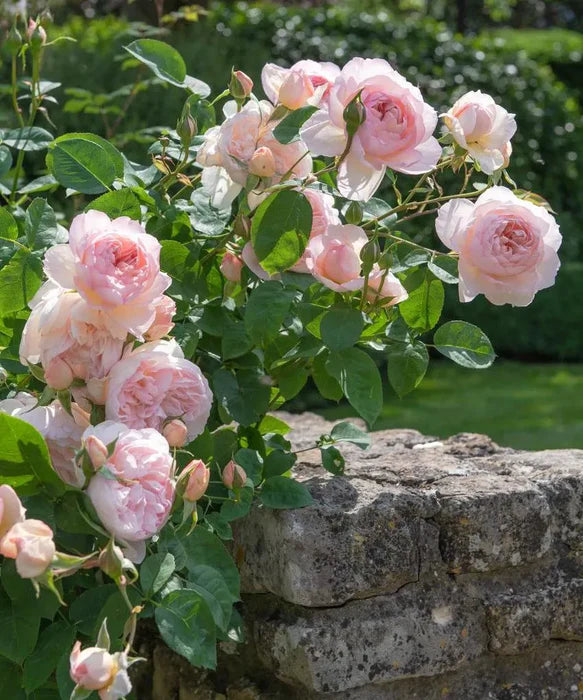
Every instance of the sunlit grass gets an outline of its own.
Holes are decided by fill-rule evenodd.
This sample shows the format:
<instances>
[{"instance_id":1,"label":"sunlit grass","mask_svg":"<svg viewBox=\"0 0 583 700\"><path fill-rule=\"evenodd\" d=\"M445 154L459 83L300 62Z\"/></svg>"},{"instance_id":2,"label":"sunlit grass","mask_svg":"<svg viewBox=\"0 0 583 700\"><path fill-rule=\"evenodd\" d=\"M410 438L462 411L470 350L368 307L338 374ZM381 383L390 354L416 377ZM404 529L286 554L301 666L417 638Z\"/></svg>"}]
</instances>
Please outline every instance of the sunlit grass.
<instances>
[{"instance_id":1,"label":"sunlit grass","mask_svg":"<svg viewBox=\"0 0 583 700\"><path fill-rule=\"evenodd\" d=\"M572 447L583 448L583 365L567 364L527 364L499 360L489 370L471 371L442 361L434 361L420 388L400 401L389 387L385 387L386 401L381 415L374 426L374 430L390 428L415 428L427 434L445 437L460 432L476 432L488 434L499 444L526 449L563 448ZM318 411L327 417L334 418L355 415L353 410L347 403L336 407L325 408Z\"/></svg>"}]
</instances>

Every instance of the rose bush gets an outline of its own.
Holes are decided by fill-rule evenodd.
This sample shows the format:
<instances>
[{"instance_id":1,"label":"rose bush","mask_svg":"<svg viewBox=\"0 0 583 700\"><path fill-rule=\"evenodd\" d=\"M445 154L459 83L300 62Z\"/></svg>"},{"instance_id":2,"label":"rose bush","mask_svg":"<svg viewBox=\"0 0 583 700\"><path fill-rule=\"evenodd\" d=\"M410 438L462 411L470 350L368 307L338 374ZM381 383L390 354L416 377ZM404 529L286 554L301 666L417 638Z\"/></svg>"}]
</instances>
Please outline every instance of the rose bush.
<instances>
[{"instance_id":1,"label":"rose bush","mask_svg":"<svg viewBox=\"0 0 583 700\"><path fill-rule=\"evenodd\" d=\"M223 542L232 539L231 522L246 515L255 501L267 508L306 507L312 502L309 490L292 476L298 456L286 436L290 428L273 412L299 393L310 379L327 400L346 399L371 427L382 408L383 384L373 356L387 359L389 384L402 397L420 384L429 363L428 345L462 366L483 369L494 361L493 347L478 327L457 320L438 326L446 284L458 285L462 302L483 293L493 304L527 305L536 292L552 284L559 265L560 232L542 197L517 188L506 171L515 126L511 115L482 93L470 93L454 104L437 132L437 115L418 90L384 60L356 58L343 67L301 60L287 70L268 63L261 78L268 101L257 98L252 81L241 70L233 71L226 90L211 100L205 82L188 75L180 54L159 40L138 39L125 47L129 55L186 98L176 124L153 137L142 163L130 161L111 143L89 133L53 134L36 122L51 106L39 66L51 40L36 24L28 33L16 24L5 42L14 68L11 90L14 127L0 132L0 167L10 180L0 191L6 205L0 212L0 360L3 380L0 407L0 610L10 632L0 636L0 678L13 697L35 696L38 689L77 699L96 691L102 700L125 697L131 690L130 668L138 620L152 617L166 643L196 665L214 667L217 640L241 641L239 572ZM345 463L337 444L347 441L366 448L367 433L343 422L317 441L324 469L341 475ZM401 222L424 216L447 250L423 247L402 234ZM47 175L27 183L26 153L45 152ZM373 197L383 179L393 188L389 202ZM30 70L31 82L17 80L22 60ZM61 211L61 187L69 196L69 206Z\"/></svg>"}]
</instances>

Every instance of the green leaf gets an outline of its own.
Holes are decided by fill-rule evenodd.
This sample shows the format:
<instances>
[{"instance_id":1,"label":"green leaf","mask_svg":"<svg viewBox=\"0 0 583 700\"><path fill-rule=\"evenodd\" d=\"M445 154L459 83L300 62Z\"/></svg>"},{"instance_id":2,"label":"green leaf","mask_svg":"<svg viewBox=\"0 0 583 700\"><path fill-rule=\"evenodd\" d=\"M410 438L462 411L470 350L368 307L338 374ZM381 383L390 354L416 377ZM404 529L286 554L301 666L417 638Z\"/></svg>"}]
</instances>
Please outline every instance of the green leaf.
<instances>
[{"instance_id":1,"label":"green leaf","mask_svg":"<svg viewBox=\"0 0 583 700\"><path fill-rule=\"evenodd\" d=\"M54 672L64 649L72 648L75 636L75 628L63 621L59 621L52 624L41 632L37 645L33 652L25 661L23 669L23 684L26 692L30 693L40 687Z\"/></svg>"},{"instance_id":2,"label":"green leaf","mask_svg":"<svg viewBox=\"0 0 583 700\"><path fill-rule=\"evenodd\" d=\"M289 114L277 125L273 131L273 135L281 144L288 144L300 139L299 132L301 127L318 108L313 106L305 106L293 111Z\"/></svg>"},{"instance_id":3,"label":"green leaf","mask_svg":"<svg viewBox=\"0 0 583 700\"><path fill-rule=\"evenodd\" d=\"M34 651L38 636L40 621L40 617L36 611L20 603L14 603L4 598L0 598L0 628L2 632L0 636L0 657L4 656L11 661L19 664Z\"/></svg>"},{"instance_id":4,"label":"green leaf","mask_svg":"<svg viewBox=\"0 0 583 700\"><path fill-rule=\"evenodd\" d=\"M10 130L5 132L2 140L4 145L14 148L17 150L32 152L46 149L53 140L53 136L49 132L44 129L32 126L34 127L25 127L18 129Z\"/></svg>"},{"instance_id":5,"label":"green leaf","mask_svg":"<svg viewBox=\"0 0 583 700\"><path fill-rule=\"evenodd\" d=\"M248 477L253 481L254 485L258 484L262 481L263 475L263 460L260 454L255 450L247 448L240 448L234 456L234 461L243 468Z\"/></svg>"},{"instance_id":6,"label":"green leaf","mask_svg":"<svg viewBox=\"0 0 583 700\"><path fill-rule=\"evenodd\" d=\"M362 449L367 449L371 443L371 439L369 434L352 423L347 421L343 421L335 425L332 429L330 435L335 442L348 442L353 444Z\"/></svg>"},{"instance_id":7,"label":"green leaf","mask_svg":"<svg viewBox=\"0 0 583 700\"><path fill-rule=\"evenodd\" d=\"M70 650L66 650L62 655L57 665L56 676L57 685L59 693L60 700L70 700L71 694L75 686L75 682L70 678Z\"/></svg>"},{"instance_id":8,"label":"green leaf","mask_svg":"<svg viewBox=\"0 0 583 700\"><path fill-rule=\"evenodd\" d=\"M337 448L333 446L326 446L320 448L322 464L327 471L335 475L340 475L344 473L345 461L343 456Z\"/></svg>"},{"instance_id":9,"label":"green leaf","mask_svg":"<svg viewBox=\"0 0 583 700\"><path fill-rule=\"evenodd\" d=\"M123 178L123 159L120 153L111 143L93 134L79 133L69 133L56 139L47 156L47 167L62 186L87 194L99 194L109 189L115 178Z\"/></svg>"},{"instance_id":10,"label":"green leaf","mask_svg":"<svg viewBox=\"0 0 583 700\"><path fill-rule=\"evenodd\" d=\"M26 476L37 485L46 488L48 492L54 495L61 495L65 490L65 486L52 467L46 443L40 433L32 426L20 419L4 414L0 414L0 435L2 435L2 450L0 454L0 483L10 483L10 477L19 476Z\"/></svg>"},{"instance_id":11,"label":"green leaf","mask_svg":"<svg viewBox=\"0 0 583 700\"><path fill-rule=\"evenodd\" d=\"M244 321L231 321L225 326L221 342L221 353L224 360L236 358L247 353L253 346L253 342L247 333Z\"/></svg>"},{"instance_id":12,"label":"green leaf","mask_svg":"<svg viewBox=\"0 0 583 700\"><path fill-rule=\"evenodd\" d=\"M184 61L179 53L172 47L164 42L152 39L139 39L124 47L126 51L150 68L158 78L179 87L184 87L184 83L186 76L186 67Z\"/></svg>"},{"instance_id":13,"label":"green leaf","mask_svg":"<svg viewBox=\"0 0 583 700\"><path fill-rule=\"evenodd\" d=\"M342 388L338 382L326 369L326 364L329 356L329 352L322 352L314 360L312 366L312 377L320 394L325 398L331 400L338 401L342 398L343 394Z\"/></svg>"},{"instance_id":14,"label":"green leaf","mask_svg":"<svg viewBox=\"0 0 583 700\"><path fill-rule=\"evenodd\" d=\"M17 223L13 216L5 206L0 209L0 238L7 240L14 240L18 238L19 234Z\"/></svg>"},{"instance_id":15,"label":"green leaf","mask_svg":"<svg viewBox=\"0 0 583 700\"><path fill-rule=\"evenodd\" d=\"M359 339L364 326L361 312L347 306L333 308L322 317L320 324L320 331L322 340L327 347L332 350L342 350L353 346Z\"/></svg>"},{"instance_id":16,"label":"green leaf","mask_svg":"<svg viewBox=\"0 0 583 700\"><path fill-rule=\"evenodd\" d=\"M197 592L206 602L212 614L215 624L222 630L226 630L231 617L231 610L235 601L221 575L216 569L203 565L193 567L189 572L188 588Z\"/></svg>"},{"instance_id":17,"label":"green leaf","mask_svg":"<svg viewBox=\"0 0 583 700\"><path fill-rule=\"evenodd\" d=\"M357 348L349 348L339 352L331 353L326 364L327 371L339 382L345 396L356 411L372 426L382 409L382 384L379 371L373 360L363 351Z\"/></svg>"},{"instance_id":18,"label":"green leaf","mask_svg":"<svg viewBox=\"0 0 583 700\"><path fill-rule=\"evenodd\" d=\"M283 190L270 195L257 209L252 219L251 234L253 248L262 267L270 274L286 270L299 260L305 249L312 227L312 209L307 199L302 193L292 190Z\"/></svg>"},{"instance_id":19,"label":"green leaf","mask_svg":"<svg viewBox=\"0 0 583 700\"><path fill-rule=\"evenodd\" d=\"M17 572L14 560L8 559L4 559L1 568L1 586L15 605L24 605L32 612L36 612L41 618L52 620L60 606L58 599L52 592L45 588L41 588L39 596L37 597L31 580L21 578ZM28 502L27 505L27 517L32 518L39 519L36 514L28 512Z\"/></svg>"},{"instance_id":20,"label":"green leaf","mask_svg":"<svg viewBox=\"0 0 583 700\"><path fill-rule=\"evenodd\" d=\"M245 323L249 336L257 341L275 338L279 333L284 320L288 313L294 297L294 291L284 288L281 283L274 281L267 281L258 285L252 292L247 303L245 318Z\"/></svg>"},{"instance_id":21,"label":"green leaf","mask_svg":"<svg viewBox=\"0 0 583 700\"><path fill-rule=\"evenodd\" d=\"M254 495L254 489L250 486L239 489L238 501L227 501L223 502L220 512L221 516L227 521L230 522L245 516L249 513Z\"/></svg>"},{"instance_id":22,"label":"green leaf","mask_svg":"<svg viewBox=\"0 0 583 700\"><path fill-rule=\"evenodd\" d=\"M192 207L189 208L190 216L190 220L195 230L207 236L217 236L223 234L231 216L231 208L219 210L212 206L208 195L200 188L193 191L191 197Z\"/></svg>"},{"instance_id":23,"label":"green leaf","mask_svg":"<svg viewBox=\"0 0 583 700\"><path fill-rule=\"evenodd\" d=\"M22 686L22 673L21 668L17 665L12 663L7 659L0 657L0 687L6 700L25 700L26 696Z\"/></svg>"},{"instance_id":24,"label":"green leaf","mask_svg":"<svg viewBox=\"0 0 583 700\"><path fill-rule=\"evenodd\" d=\"M401 347L396 347L388 353L388 377L391 384L398 395L401 398L415 389L422 380L426 373L429 361L429 357L427 349L423 342L417 340L410 344L404 345Z\"/></svg>"},{"instance_id":25,"label":"green leaf","mask_svg":"<svg viewBox=\"0 0 583 700\"><path fill-rule=\"evenodd\" d=\"M251 371L239 371L236 376L226 368L221 368L215 372L212 378L213 392L219 405L235 420L245 427L260 420L262 416L267 410L270 397L270 386L264 382L260 376Z\"/></svg>"},{"instance_id":26,"label":"green leaf","mask_svg":"<svg viewBox=\"0 0 583 700\"><path fill-rule=\"evenodd\" d=\"M473 369L484 369L492 365L495 355L491 342L481 329L474 325L463 321L456 320L445 323L435 332L434 339L435 346L438 351L459 365Z\"/></svg>"},{"instance_id":27,"label":"green leaf","mask_svg":"<svg viewBox=\"0 0 583 700\"><path fill-rule=\"evenodd\" d=\"M410 327L422 332L428 331L436 325L440 317L444 302L444 292L443 283L427 270L419 270L407 278L405 285L409 293L409 297L399 305L400 314Z\"/></svg>"},{"instance_id":28,"label":"green leaf","mask_svg":"<svg viewBox=\"0 0 583 700\"><path fill-rule=\"evenodd\" d=\"M18 250L12 257L9 263L0 270L0 315L4 316L9 313L25 308L40 286L42 278L42 264L38 257L25 250Z\"/></svg>"},{"instance_id":29,"label":"green leaf","mask_svg":"<svg viewBox=\"0 0 583 700\"><path fill-rule=\"evenodd\" d=\"M266 479L275 476L279 476L290 470L296 462L296 455L289 452L283 452L276 449L269 453L264 460L264 468L263 472Z\"/></svg>"},{"instance_id":30,"label":"green leaf","mask_svg":"<svg viewBox=\"0 0 583 700\"><path fill-rule=\"evenodd\" d=\"M300 368L296 366L285 366L272 373L281 394L285 400L289 400L295 397L303 388L307 381L308 373L304 368Z\"/></svg>"},{"instance_id":31,"label":"green leaf","mask_svg":"<svg viewBox=\"0 0 583 700\"><path fill-rule=\"evenodd\" d=\"M205 522L209 524L217 535L223 540L232 540L233 536L232 529L227 519L222 516L219 512L210 512L205 517Z\"/></svg>"},{"instance_id":32,"label":"green leaf","mask_svg":"<svg viewBox=\"0 0 583 700\"><path fill-rule=\"evenodd\" d=\"M24 229L29 246L34 249L43 248L59 243L67 242L66 240L59 236L59 229L56 216L52 208L44 198L37 198L32 201L27 210L25 217Z\"/></svg>"},{"instance_id":33,"label":"green leaf","mask_svg":"<svg viewBox=\"0 0 583 700\"><path fill-rule=\"evenodd\" d=\"M86 210L96 210L104 212L112 219L125 216L138 221L141 219L141 213L140 204L137 198L130 189L124 189L108 192L95 199L87 205Z\"/></svg>"},{"instance_id":34,"label":"green leaf","mask_svg":"<svg viewBox=\"0 0 583 700\"><path fill-rule=\"evenodd\" d=\"M170 648L187 659L192 665L207 668L216 668L216 628L213 616L207 604L200 594L193 590L176 590L165 597L161 606L156 608L155 618L161 637Z\"/></svg>"},{"instance_id":35,"label":"green leaf","mask_svg":"<svg viewBox=\"0 0 583 700\"><path fill-rule=\"evenodd\" d=\"M69 617L71 621L75 623L80 632L87 636L96 635L99 628L96 622L101 611L110 597L117 592L116 584L108 583L90 588L79 595L71 604L69 610Z\"/></svg>"},{"instance_id":36,"label":"green leaf","mask_svg":"<svg viewBox=\"0 0 583 700\"><path fill-rule=\"evenodd\" d=\"M428 269L438 278L446 284L456 284L459 282L458 267L458 263L457 259L446 255L441 255L430 260L427 264Z\"/></svg>"},{"instance_id":37,"label":"green leaf","mask_svg":"<svg viewBox=\"0 0 583 700\"><path fill-rule=\"evenodd\" d=\"M0 146L0 177L2 177L9 172L13 162L11 153L9 149L5 146Z\"/></svg>"},{"instance_id":38,"label":"green leaf","mask_svg":"<svg viewBox=\"0 0 583 700\"><path fill-rule=\"evenodd\" d=\"M175 571L175 561L174 556L169 552L164 553L157 553L149 556L145 559L140 568L140 580L142 588L146 596L150 596L158 592L166 583Z\"/></svg>"},{"instance_id":39,"label":"green leaf","mask_svg":"<svg viewBox=\"0 0 583 700\"><path fill-rule=\"evenodd\" d=\"M274 509L288 509L305 507L311 505L313 501L312 497L306 486L290 478L282 476L272 476L264 482L263 486L259 495L260 500L266 507Z\"/></svg>"}]
</instances>

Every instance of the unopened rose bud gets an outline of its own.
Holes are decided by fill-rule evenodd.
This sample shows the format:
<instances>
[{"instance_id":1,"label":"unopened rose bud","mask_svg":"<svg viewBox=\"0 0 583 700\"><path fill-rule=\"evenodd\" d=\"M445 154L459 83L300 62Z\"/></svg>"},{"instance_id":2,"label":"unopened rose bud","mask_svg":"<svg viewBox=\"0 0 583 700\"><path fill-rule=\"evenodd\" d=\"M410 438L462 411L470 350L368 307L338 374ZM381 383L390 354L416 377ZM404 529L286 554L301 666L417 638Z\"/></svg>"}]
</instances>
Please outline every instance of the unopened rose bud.
<instances>
[{"instance_id":1,"label":"unopened rose bud","mask_svg":"<svg viewBox=\"0 0 583 700\"><path fill-rule=\"evenodd\" d=\"M91 463L96 470L102 467L108 459L108 450L105 444L95 435L89 435L84 442L84 446Z\"/></svg>"},{"instance_id":2,"label":"unopened rose bud","mask_svg":"<svg viewBox=\"0 0 583 700\"><path fill-rule=\"evenodd\" d=\"M198 127L196 119L189 114L187 114L180 118L177 124L176 130L178 135L184 147L188 147L198 132Z\"/></svg>"},{"instance_id":3,"label":"unopened rose bud","mask_svg":"<svg viewBox=\"0 0 583 700\"><path fill-rule=\"evenodd\" d=\"M69 365L63 360L57 357L49 363L49 364L45 369L44 377L48 386L57 391L65 390L70 386L73 381L74 377L73 373Z\"/></svg>"},{"instance_id":4,"label":"unopened rose bud","mask_svg":"<svg viewBox=\"0 0 583 700\"><path fill-rule=\"evenodd\" d=\"M243 265L243 262L240 257L229 251L226 251L220 264L220 269L225 278L229 281L236 283L240 282L241 278L241 273Z\"/></svg>"},{"instance_id":5,"label":"unopened rose bud","mask_svg":"<svg viewBox=\"0 0 583 700\"><path fill-rule=\"evenodd\" d=\"M111 578L117 580L122 576L123 572L124 555L120 547L110 541L106 547L100 552L98 559L98 564L101 570Z\"/></svg>"},{"instance_id":6,"label":"unopened rose bud","mask_svg":"<svg viewBox=\"0 0 583 700\"><path fill-rule=\"evenodd\" d=\"M26 34L28 39L30 43L33 48L38 48L42 46L46 43L47 37L46 32L43 27L30 17Z\"/></svg>"},{"instance_id":7,"label":"unopened rose bud","mask_svg":"<svg viewBox=\"0 0 583 700\"><path fill-rule=\"evenodd\" d=\"M295 71L291 70L287 75L280 88L278 96L280 103L289 109L295 110L305 106L310 97L314 94L313 86L307 75L302 71Z\"/></svg>"},{"instance_id":8,"label":"unopened rose bud","mask_svg":"<svg viewBox=\"0 0 583 700\"><path fill-rule=\"evenodd\" d=\"M208 487L210 476L210 471L206 466L202 460L194 460L189 463L185 469L185 473L188 473L188 481L183 496L185 500L192 502L198 501L205 493Z\"/></svg>"},{"instance_id":9,"label":"unopened rose bud","mask_svg":"<svg viewBox=\"0 0 583 700\"><path fill-rule=\"evenodd\" d=\"M346 211L345 216L347 223L357 225L362 221L363 213L363 209L361 203L357 201L352 201Z\"/></svg>"},{"instance_id":10,"label":"unopened rose bud","mask_svg":"<svg viewBox=\"0 0 583 700\"><path fill-rule=\"evenodd\" d=\"M369 240L363 247L361 251L360 256L361 260L366 268L371 268L372 266L377 260L380 254L380 248L378 242L375 240Z\"/></svg>"},{"instance_id":11,"label":"unopened rose bud","mask_svg":"<svg viewBox=\"0 0 583 700\"><path fill-rule=\"evenodd\" d=\"M233 230L235 234L244 238L249 238L251 227L251 223L249 217L242 214L238 214L235 219L233 225Z\"/></svg>"},{"instance_id":12,"label":"unopened rose bud","mask_svg":"<svg viewBox=\"0 0 583 700\"><path fill-rule=\"evenodd\" d=\"M174 419L164 425L162 433L171 447L179 448L185 446L187 439L187 428L183 421L178 419Z\"/></svg>"},{"instance_id":13,"label":"unopened rose bud","mask_svg":"<svg viewBox=\"0 0 583 700\"><path fill-rule=\"evenodd\" d=\"M4 45L11 56L16 56L22 45L22 37L15 25L13 25L4 42Z\"/></svg>"},{"instance_id":14,"label":"unopened rose bud","mask_svg":"<svg viewBox=\"0 0 583 700\"><path fill-rule=\"evenodd\" d=\"M276 171L276 167L274 155L270 148L264 146L255 150L255 151L248 163L249 172L260 177L272 177Z\"/></svg>"},{"instance_id":15,"label":"unopened rose bud","mask_svg":"<svg viewBox=\"0 0 583 700\"><path fill-rule=\"evenodd\" d=\"M362 123L365 121L366 115L365 109L361 102L353 100L344 108L343 117L346 124L346 128L349 135L354 135Z\"/></svg>"},{"instance_id":16,"label":"unopened rose bud","mask_svg":"<svg viewBox=\"0 0 583 700\"><path fill-rule=\"evenodd\" d=\"M243 100L248 97L251 93L254 85L252 79L242 71L238 70L232 72L231 79L229 86L229 90L232 96L237 100Z\"/></svg>"},{"instance_id":17,"label":"unopened rose bud","mask_svg":"<svg viewBox=\"0 0 583 700\"><path fill-rule=\"evenodd\" d=\"M222 480L224 485L231 490L236 490L245 485L247 477L245 472L242 467L231 460L225 467L222 474Z\"/></svg>"}]
</instances>

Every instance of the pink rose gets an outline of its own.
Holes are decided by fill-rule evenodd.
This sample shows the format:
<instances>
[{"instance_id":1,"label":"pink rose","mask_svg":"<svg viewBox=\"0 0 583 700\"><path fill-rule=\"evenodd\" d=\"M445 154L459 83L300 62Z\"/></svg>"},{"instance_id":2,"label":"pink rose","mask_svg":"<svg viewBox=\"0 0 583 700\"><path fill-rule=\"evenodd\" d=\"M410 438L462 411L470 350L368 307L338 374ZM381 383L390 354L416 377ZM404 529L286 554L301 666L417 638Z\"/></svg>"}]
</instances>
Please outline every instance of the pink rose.
<instances>
[{"instance_id":1,"label":"pink rose","mask_svg":"<svg viewBox=\"0 0 583 700\"><path fill-rule=\"evenodd\" d=\"M173 299L163 294L154 304L155 310L155 317L153 323L144 335L145 339L152 341L159 340L168 335L175 325L172 319L176 312L176 305Z\"/></svg>"},{"instance_id":2,"label":"pink rose","mask_svg":"<svg viewBox=\"0 0 583 700\"><path fill-rule=\"evenodd\" d=\"M507 166L511 150L510 140L516 131L516 123L513 114L509 114L505 109L495 103L492 97L479 91L472 91L463 95L443 117L446 125L457 143L468 152L486 174L491 174L496 170Z\"/></svg>"},{"instance_id":3,"label":"pink rose","mask_svg":"<svg viewBox=\"0 0 583 700\"><path fill-rule=\"evenodd\" d=\"M81 437L88 424L88 415L75 404L71 405L74 418L64 409L57 399L47 406L39 406L36 398L29 394L22 392L14 398L0 401L0 412L6 413L25 421L34 427L45 439L54 469L64 482L73 486L80 487L84 484L84 475L75 462L75 455L81 446Z\"/></svg>"},{"instance_id":4,"label":"pink rose","mask_svg":"<svg viewBox=\"0 0 583 700\"><path fill-rule=\"evenodd\" d=\"M132 428L153 428L160 431L166 419L179 418L187 427L189 441L202 432L209 417L212 401L212 395L207 380L196 365L186 359L175 340L144 344L130 353L112 368L109 378L106 402L106 417L123 423Z\"/></svg>"},{"instance_id":5,"label":"pink rose","mask_svg":"<svg viewBox=\"0 0 583 700\"><path fill-rule=\"evenodd\" d=\"M164 425L162 432L163 435L168 442L170 447L174 447L179 448L184 446L187 441L187 429L185 424L179 419L173 419Z\"/></svg>"},{"instance_id":6,"label":"pink rose","mask_svg":"<svg viewBox=\"0 0 583 700\"><path fill-rule=\"evenodd\" d=\"M98 647L91 647L81 650L81 643L77 640L70 656L70 677L78 686L87 690L97 690L101 700L118 700L125 697L133 689L127 672L128 662L126 654L122 652L111 654L105 649Z\"/></svg>"},{"instance_id":7,"label":"pink rose","mask_svg":"<svg viewBox=\"0 0 583 700\"><path fill-rule=\"evenodd\" d=\"M301 130L302 138L312 153L328 156L340 156L345 150L349 139L344 118L344 109L360 94L365 118L353 138L350 149L339 168L338 188L345 197L366 201L372 196L382 181L386 167L408 174L418 174L431 171L436 165L441 155L441 148L433 133L438 119L435 110L424 102L420 91L390 66L385 60L354 58L345 65L331 89L327 106L312 116Z\"/></svg>"},{"instance_id":8,"label":"pink rose","mask_svg":"<svg viewBox=\"0 0 583 700\"><path fill-rule=\"evenodd\" d=\"M0 554L6 557L15 559L16 568L19 575L23 578L35 578L42 575L51 564L56 550L53 540L53 532L43 521L31 519L15 523L0 541Z\"/></svg>"},{"instance_id":9,"label":"pink rose","mask_svg":"<svg viewBox=\"0 0 583 700\"><path fill-rule=\"evenodd\" d=\"M387 307L395 305L407 299L408 293L397 277L390 271L381 269L378 265L374 265L368 279L366 299L371 303Z\"/></svg>"},{"instance_id":10,"label":"pink rose","mask_svg":"<svg viewBox=\"0 0 583 700\"><path fill-rule=\"evenodd\" d=\"M263 146L260 147L254 152L249 161L249 171L250 173L260 177L271 178L276 172L276 165L274 155L270 148Z\"/></svg>"},{"instance_id":11,"label":"pink rose","mask_svg":"<svg viewBox=\"0 0 583 700\"><path fill-rule=\"evenodd\" d=\"M235 98L243 99L250 96L254 85L253 80L241 70L237 70L232 72L231 88L231 92Z\"/></svg>"},{"instance_id":12,"label":"pink rose","mask_svg":"<svg viewBox=\"0 0 583 700\"><path fill-rule=\"evenodd\" d=\"M222 475L223 484L228 488L232 490L237 490L244 486L247 479L247 475L243 468L232 460L230 460L224 468Z\"/></svg>"},{"instance_id":13,"label":"pink rose","mask_svg":"<svg viewBox=\"0 0 583 700\"><path fill-rule=\"evenodd\" d=\"M243 265L241 258L230 251L226 251L220 263L220 269L225 278L229 281L236 283L240 282L241 278L241 272Z\"/></svg>"},{"instance_id":14,"label":"pink rose","mask_svg":"<svg viewBox=\"0 0 583 700\"><path fill-rule=\"evenodd\" d=\"M273 169L270 161L268 171L274 170L270 182L277 182L289 172L293 176L300 178L306 177L311 171L312 163L311 157L303 143L299 140L286 145L278 142L273 135L273 130L278 124L278 120L271 120L274 107L267 101L250 101L237 113L235 103L227 103L225 110L226 119L221 126L214 127L205 133L205 141L197 154L197 162L203 167L202 180L204 189L211 195L213 205L220 208L229 205L245 185L250 171L251 163L258 150L267 148L273 157ZM264 165L267 158L267 150L259 151Z\"/></svg>"},{"instance_id":15,"label":"pink rose","mask_svg":"<svg viewBox=\"0 0 583 700\"><path fill-rule=\"evenodd\" d=\"M346 225L330 225L325 233L311 239L306 250L307 254L305 262L309 272L324 285L338 292L354 291L361 288L363 284L363 278L361 274L361 267L360 252L369 239L363 229L356 225Z\"/></svg>"},{"instance_id":16,"label":"pink rose","mask_svg":"<svg viewBox=\"0 0 583 700\"><path fill-rule=\"evenodd\" d=\"M45 254L44 270L48 277L65 289L75 289L92 308L104 311L110 333L123 340L129 332L140 339L153 322L155 317L155 303L171 282L169 276L159 271L160 244L156 238L146 233L141 225L127 217L120 217L112 220L103 212L92 210L74 218L71 224L68 244L52 246Z\"/></svg>"},{"instance_id":17,"label":"pink rose","mask_svg":"<svg viewBox=\"0 0 583 700\"><path fill-rule=\"evenodd\" d=\"M11 486L4 484L0 486L0 542L6 533L17 523L24 521L26 512L18 496Z\"/></svg>"},{"instance_id":18,"label":"pink rose","mask_svg":"<svg viewBox=\"0 0 583 700\"><path fill-rule=\"evenodd\" d=\"M194 502L199 500L205 493L208 487L210 476L210 469L208 469L202 460L192 460L185 468L181 475L188 478L185 490L183 496L186 501Z\"/></svg>"},{"instance_id":19,"label":"pink rose","mask_svg":"<svg viewBox=\"0 0 583 700\"><path fill-rule=\"evenodd\" d=\"M543 208L517 197L506 187L493 187L479 196L475 203L460 199L449 202L440 208L436 222L436 229L439 237L446 246L459 254L459 295L461 301L468 302L481 292L494 305L509 303L516 307L530 304L538 290L552 286L560 264L557 252L562 240L558 225L552 216Z\"/></svg>"},{"instance_id":20,"label":"pink rose","mask_svg":"<svg viewBox=\"0 0 583 700\"><path fill-rule=\"evenodd\" d=\"M101 468L91 479L87 492L96 511L105 528L121 541L129 545L132 549L130 558L139 563L145 554L145 541L158 532L164 525L169 515L174 497L173 462L166 439L158 432L152 429L132 430L122 424L108 421L85 430L84 439L94 436L109 446L116 440L113 451Z\"/></svg>"},{"instance_id":21,"label":"pink rose","mask_svg":"<svg viewBox=\"0 0 583 700\"><path fill-rule=\"evenodd\" d=\"M301 60L287 69L271 63L266 64L262 70L261 78L264 91L268 98L274 105L280 103L292 110L308 105L317 106L321 103L327 101L332 85L340 73L339 67L332 63L320 63L310 60Z\"/></svg>"},{"instance_id":22,"label":"pink rose","mask_svg":"<svg viewBox=\"0 0 583 700\"><path fill-rule=\"evenodd\" d=\"M125 338L112 337L106 313L91 307L78 293L65 291L52 282L46 282L31 301L32 311L24 327L20 347L20 359L23 364L40 364L44 367L47 384L58 390L67 388L75 377L86 381L93 378L102 379L121 357Z\"/></svg>"}]
</instances>

